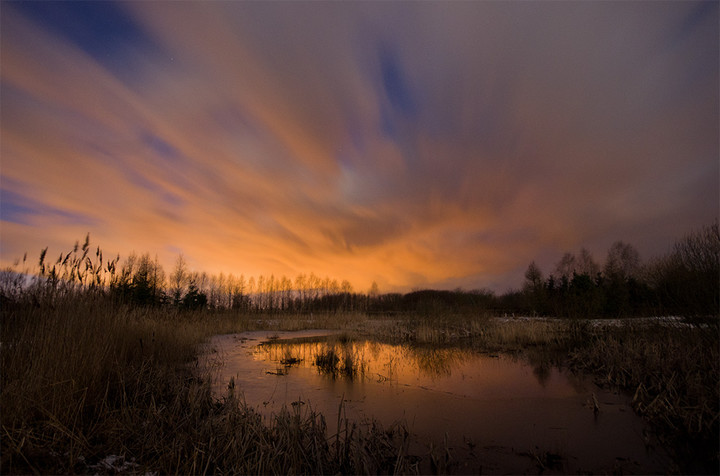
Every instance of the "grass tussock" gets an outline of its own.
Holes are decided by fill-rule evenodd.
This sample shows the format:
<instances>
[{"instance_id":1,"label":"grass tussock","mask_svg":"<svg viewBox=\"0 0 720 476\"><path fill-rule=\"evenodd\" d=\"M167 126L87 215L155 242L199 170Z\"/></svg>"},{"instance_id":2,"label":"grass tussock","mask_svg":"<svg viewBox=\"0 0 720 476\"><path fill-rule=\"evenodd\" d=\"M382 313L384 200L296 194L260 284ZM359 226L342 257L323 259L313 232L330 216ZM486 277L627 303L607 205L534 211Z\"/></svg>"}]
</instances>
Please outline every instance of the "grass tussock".
<instances>
[{"instance_id":1,"label":"grass tussock","mask_svg":"<svg viewBox=\"0 0 720 476\"><path fill-rule=\"evenodd\" d=\"M106 300L85 298L38 306L31 303L10 303L2 308L1 383L0 404L2 408L0 473L87 473L124 471L191 474L212 473L353 473L411 471L411 461L401 453L408 435L400 427L384 431L376 425L362 427L345 424L343 432L328 436L324 417L310 411L284 410L266 421L233 397L219 402L213 398L208 379L196 374L196 351L207 336L227 330L241 330L251 324L200 313L178 313L118 305Z\"/></svg>"},{"instance_id":2,"label":"grass tussock","mask_svg":"<svg viewBox=\"0 0 720 476\"><path fill-rule=\"evenodd\" d=\"M340 344L330 344L316 354L314 361L316 367L320 373L332 376L333 378L342 377L352 380L364 374L365 370L365 365L361 357L354 349L351 342L343 340L345 336L339 336L339 340Z\"/></svg>"}]
</instances>

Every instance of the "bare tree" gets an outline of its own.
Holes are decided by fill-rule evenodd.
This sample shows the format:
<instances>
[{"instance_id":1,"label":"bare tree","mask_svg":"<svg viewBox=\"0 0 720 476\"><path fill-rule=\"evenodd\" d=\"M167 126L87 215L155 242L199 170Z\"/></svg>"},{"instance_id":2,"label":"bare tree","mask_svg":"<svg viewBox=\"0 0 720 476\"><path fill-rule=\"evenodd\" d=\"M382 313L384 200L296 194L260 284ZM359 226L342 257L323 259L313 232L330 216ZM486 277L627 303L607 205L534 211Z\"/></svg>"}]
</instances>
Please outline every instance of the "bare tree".
<instances>
[{"instance_id":1,"label":"bare tree","mask_svg":"<svg viewBox=\"0 0 720 476\"><path fill-rule=\"evenodd\" d=\"M543 285L544 278L541 271L534 261L530 263L524 275L526 280L525 287L529 289L535 289Z\"/></svg>"},{"instance_id":2,"label":"bare tree","mask_svg":"<svg viewBox=\"0 0 720 476\"><path fill-rule=\"evenodd\" d=\"M537 264L533 261L528 267L525 273L525 277L526 281L524 285L524 291L532 311L535 314L544 312L546 297L545 286L543 274Z\"/></svg>"},{"instance_id":3,"label":"bare tree","mask_svg":"<svg viewBox=\"0 0 720 476\"><path fill-rule=\"evenodd\" d=\"M687 235L676 243L669 255L657 261L648 273L670 311L685 315L709 315L718 316L720 312L720 234L717 221L714 224Z\"/></svg>"},{"instance_id":4,"label":"bare tree","mask_svg":"<svg viewBox=\"0 0 720 476\"><path fill-rule=\"evenodd\" d=\"M589 250L583 247L580 251L579 255L567 252L562 256L561 260L557 263L555 271L553 274L558 279L564 277L570 279L575 275L586 275L594 278L600 270L599 266L594 260Z\"/></svg>"},{"instance_id":5,"label":"bare tree","mask_svg":"<svg viewBox=\"0 0 720 476\"><path fill-rule=\"evenodd\" d=\"M378 297L379 295L379 289L377 283L373 281L370 288L368 292L369 297L374 298Z\"/></svg>"},{"instance_id":6,"label":"bare tree","mask_svg":"<svg viewBox=\"0 0 720 476\"><path fill-rule=\"evenodd\" d=\"M638 274L640 267L640 257L638 252L633 246L622 241L616 241L609 249L605 264L603 271L604 275L608 277L617 277L623 279L634 277Z\"/></svg>"},{"instance_id":7,"label":"bare tree","mask_svg":"<svg viewBox=\"0 0 720 476\"><path fill-rule=\"evenodd\" d=\"M580 251L580 254L576 260L575 273L579 275L585 275L589 276L593 279L599 273L600 269L598 264L594 260L591 254L587 249L583 247Z\"/></svg>"},{"instance_id":8,"label":"bare tree","mask_svg":"<svg viewBox=\"0 0 720 476\"><path fill-rule=\"evenodd\" d=\"M563 277L568 278L572 277L573 272L575 272L576 264L576 258L574 254L566 252L557 264L554 274L556 278L561 278Z\"/></svg>"},{"instance_id":9,"label":"bare tree","mask_svg":"<svg viewBox=\"0 0 720 476\"><path fill-rule=\"evenodd\" d=\"M177 305L180 303L185 292L185 288L188 282L189 275L186 262L182 254L179 254L176 260L175 266L170 276L170 291L175 304Z\"/></svg>"}]
</instances>

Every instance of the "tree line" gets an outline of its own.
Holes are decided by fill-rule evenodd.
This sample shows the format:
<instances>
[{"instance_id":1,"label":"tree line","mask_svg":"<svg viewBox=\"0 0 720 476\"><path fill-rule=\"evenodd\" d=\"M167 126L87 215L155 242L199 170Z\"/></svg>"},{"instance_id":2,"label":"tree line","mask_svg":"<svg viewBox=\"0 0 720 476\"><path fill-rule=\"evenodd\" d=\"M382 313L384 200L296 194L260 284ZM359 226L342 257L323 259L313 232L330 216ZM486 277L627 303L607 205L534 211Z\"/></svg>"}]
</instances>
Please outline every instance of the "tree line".
<instances>
[{"instance_id":1,"label":"tree line","mask_svg":"<svg viewBox=\"0 0 720 476\"><path fill-rule=\"evenodd\" d=\"M547 278L533 261L525 271L525 281L521 291L503 295L504 305L524 313L547 316L574 317L614 317L670 315L693 316L706 315L717 316L720 309L720 236L717 223L688 234L676 242L668 253L645 263L641 262L638 251L630 244L620 241L614 243L609 250L603 266L595 262L587 250L582 249L578 255L567 253L562 257L551 274Z\"/></svg>"},{"instance_id":2,"label":"tree line","mask_svg":"<svg viewBox=\"0 0 720 476\"><path fill-rule=\"evenodd\" d=\"M105 261L101 248L91 250L89 236L52 262L47 255L47 248L41 251L37 267L33 272L27 266L27 254L23 257L21 270L7 268L0 279L0 303L19 299L29 287L35 290L34 299L55 299L80 292L98 294L120 301L142 306L164 306L190 310L232 310L241 313L261 313L362 312L387 314L398 313L484 313L568 317L610 317L676 315L717 315L720 308L720 236L717 222L678 240L664 256L643 263L638 252L631 244L619 241L611 246L603 263L597 263L588 250L582 248L579 253L565 253L547 277L535 262L529 263L522 288L498 295L488 290L417 290L407 293L379 293L376 283L366 292L355 292L350 282L309 274L299 274L293 279L283 276L210 275L190 270L181 254L168 276L158 261L147 254L130 256L121 262L120 255Z\"/></svg>"}]
</instances>

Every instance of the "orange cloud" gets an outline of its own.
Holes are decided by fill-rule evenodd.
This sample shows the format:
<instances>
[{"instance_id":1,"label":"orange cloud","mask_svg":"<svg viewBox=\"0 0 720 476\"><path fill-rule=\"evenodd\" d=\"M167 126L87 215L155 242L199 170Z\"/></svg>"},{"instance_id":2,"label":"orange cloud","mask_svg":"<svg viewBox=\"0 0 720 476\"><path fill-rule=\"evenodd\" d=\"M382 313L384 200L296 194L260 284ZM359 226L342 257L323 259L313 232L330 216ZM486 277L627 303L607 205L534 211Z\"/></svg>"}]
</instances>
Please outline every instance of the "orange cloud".
<instances>
[{"instance_id":1,"label":"orange cloud","mask_svg":"<svg viewBox=\"0 0 720 476\"><path fill-rule=\"evenodd\" d=\"M547 267L565 251L587 245L600 259L612 241L622 239L636 243L646 255L661 251L680 234L717 216L718 169L717 32L717 7L710 9L710 21L694 14L693 5L628 5L584 4L569 10L554 4L331 4L182 3L140 2L119 4L153 45L129 50L120 67L91 54L82 45L32 19L22 8L5 5L2 21L2 193L2 262L42 248L65 249L87 232L110 253L150 252L169 270L179 250L194 268L214 273L295 275L302 272L348 279L361 291L376 280L384 290L406 290L416 286L516 287L532 259Z\"/></svg>"}]
</instances>

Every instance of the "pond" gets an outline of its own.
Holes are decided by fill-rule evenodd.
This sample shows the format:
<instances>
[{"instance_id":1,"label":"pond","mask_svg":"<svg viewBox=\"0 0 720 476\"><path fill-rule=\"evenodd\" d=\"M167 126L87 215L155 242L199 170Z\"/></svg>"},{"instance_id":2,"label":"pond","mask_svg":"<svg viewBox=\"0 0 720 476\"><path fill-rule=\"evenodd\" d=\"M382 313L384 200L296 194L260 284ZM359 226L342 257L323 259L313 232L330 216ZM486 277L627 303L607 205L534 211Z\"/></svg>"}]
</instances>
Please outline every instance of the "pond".
<instances>
[{"instance_id":1,"label":"pond","mask_svg":"<svg viewBox=\"0 0 720 476\"><path fill-rule=\"evenodd\" d=\"M246 403L264 415L276 412L284 405L306 406L325 415L329 434L336 432L338 412L352 421L365 422L374 419L386 427L399 423L405 424L412 437L414 455L427 455L432 448L447 448L453 463L449 470L458 473L666 473L669 460L631 408L628 396L598 387L590 381L549 366L533 366L522 360L503 355L491 355L455 348L435 348L389 345L371 341L352 341L325 331L280 332L273 335L260 331L213 337L204 361L215 369L214 392L219 397L226 395L231 381Z\"/></svg>"}]
</instances>

